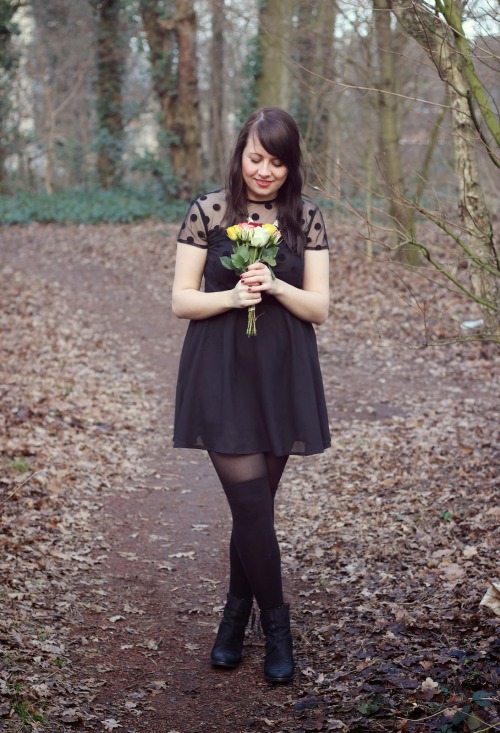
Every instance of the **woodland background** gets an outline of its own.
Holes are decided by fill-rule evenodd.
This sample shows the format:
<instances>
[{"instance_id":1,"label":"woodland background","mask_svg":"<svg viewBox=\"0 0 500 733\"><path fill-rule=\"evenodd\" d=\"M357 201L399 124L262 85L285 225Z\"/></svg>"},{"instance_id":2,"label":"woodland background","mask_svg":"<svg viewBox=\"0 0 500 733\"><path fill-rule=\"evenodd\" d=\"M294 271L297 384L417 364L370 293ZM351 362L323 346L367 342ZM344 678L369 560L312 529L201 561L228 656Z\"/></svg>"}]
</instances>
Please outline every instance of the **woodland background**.
<instances>
[{"instance_id":1,"label":"woodland background","mask_svg":"<svg viewBox=\"0 0 500 733\"><path fill-rule=\"evenodd\" d=\"M498 343L500 339L499 193L500 7L498 0L267 0L0 0L0 541L0 732L5 733L88 731L215 733L342 731L346 733L474 733L500 730L498 527L500 460ZM209 672L207 653L220 617L226 562L222 536L231 529L223 497L204 457L170 449L176 372L185 324L173 317L168 306L178 226L191 196L224 183L224 170L238 127L251 110L266 104L283 106L296 117L303 135L309 194L322 206L331 236L331 318L317 330L334 449L305 463L293 462L283 482L277 516L293 617L298 669L294 685L272 690L262 679L262 641L256 628L248 635L243 666L228 678Z\"/></svg>"},{"instance_id":2,"label":"woodland background","mask_svg":"<svg viewBox=\"0 0 500 733\"><path fill-rule=\"evenodd\" d=\"M188 200L202 190L222 185L228 156L240 123L259 105L283 106L297 118L304 139L308 179L316 199L338 220L344 216L356 221L369 257L382 251L413 266L432 262L443 283L477 302L481 310L473 335L499 340L500 269L495 226L498 215L500 124L500 10L497 0L337 0L282 0L278 2L221 0L0 0L0 139L0 219L4 224L37 221L125 221L157 215L177 222ZM446 252L435 251L429 229L419 226L430 222Z\"/></svg>"}]
</instances>

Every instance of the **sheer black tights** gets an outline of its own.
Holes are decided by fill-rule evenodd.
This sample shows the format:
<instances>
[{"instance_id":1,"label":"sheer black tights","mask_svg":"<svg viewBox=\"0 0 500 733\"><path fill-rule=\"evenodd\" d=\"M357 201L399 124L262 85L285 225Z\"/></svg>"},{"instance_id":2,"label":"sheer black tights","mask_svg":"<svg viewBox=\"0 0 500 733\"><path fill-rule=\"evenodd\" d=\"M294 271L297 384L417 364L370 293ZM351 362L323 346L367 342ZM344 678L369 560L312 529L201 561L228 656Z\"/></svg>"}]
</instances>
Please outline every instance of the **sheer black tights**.
<instances>
[{"instance_id":1,"label":"sheer black tights","mask_svg":"<svg viewBox=\"0 0 500 733\"><path fill-rule=\"evenodd\" d=\"M209 452L210 457L221 482L232 513L233 525L230 546L230 575L229 592L233 597L251 599L254 595L260 609L269 609L283 605L280 552L274 528L274 500L288 457L262 453L249 455L231 455Z\"/></svg>"}]
</instances>

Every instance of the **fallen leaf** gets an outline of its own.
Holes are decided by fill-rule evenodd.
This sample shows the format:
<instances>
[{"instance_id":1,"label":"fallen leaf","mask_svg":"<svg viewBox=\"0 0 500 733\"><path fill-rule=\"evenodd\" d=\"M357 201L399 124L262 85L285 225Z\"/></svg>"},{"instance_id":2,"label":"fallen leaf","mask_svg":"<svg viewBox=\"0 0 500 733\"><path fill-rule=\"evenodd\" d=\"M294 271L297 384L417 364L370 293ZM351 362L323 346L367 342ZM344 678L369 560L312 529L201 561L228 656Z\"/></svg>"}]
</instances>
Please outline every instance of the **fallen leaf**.
<instances>
[{"instance_id":1,"label":"fallen leaf","mask_svg":"<svg viewBox=\"0 0 500 733\"><path fill-rule=\"evenodd\" d=\"M493 581L480 602L480 605L487 607L497 615L500 615L500 583Z\"/></svg>"},{"instance_id":2,"label":"fallen leaf","mask_svg":"<svg viewBox=\"0 0 500 733\"><path fill-rule=\"evenodd\" d=\"M429 677L427 677L421 684L422 697L426 700L430 700L436 695L440 693L439 683L436 682Z\"/></svg>"},{"instance_id":3,"label":"fallen leaf","mask_svg":"<svg viewBox=\"0 0 500 733\"><path fill-rule=\"evenodd\" d=\"M105 729L105 730L110 731L114 730L115 728L122 727L116 720L117 719L111 718L113 719L107 719L102 721L102 724Z\"/></svg>"}]
</instances>

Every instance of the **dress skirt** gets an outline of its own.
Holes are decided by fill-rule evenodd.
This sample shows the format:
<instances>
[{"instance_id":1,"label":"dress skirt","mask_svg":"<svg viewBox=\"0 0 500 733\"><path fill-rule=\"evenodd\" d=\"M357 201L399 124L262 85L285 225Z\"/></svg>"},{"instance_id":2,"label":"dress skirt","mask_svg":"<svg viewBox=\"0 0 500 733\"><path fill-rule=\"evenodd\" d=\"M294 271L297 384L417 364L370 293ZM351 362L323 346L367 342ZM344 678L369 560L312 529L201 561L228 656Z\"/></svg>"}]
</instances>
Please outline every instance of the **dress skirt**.
<instances>
[{"instance_id":1,"label":"dress skirt","mask_svg":"<svg viewBox=\"0 0 500 733\"><path fill-rule=\"evenodd\" d=\"M262 301L257 307L257 336L246 336L247 309L234 309L210 318L191 321L188 327L180 360L177 386L174 433L174 447L197 448L228 454L248 454L268 452L278 456L322 453L330 444L328 420L314 328L311 324L294 316L272 296L264 293Z\"/></svg>"}]
</instances>

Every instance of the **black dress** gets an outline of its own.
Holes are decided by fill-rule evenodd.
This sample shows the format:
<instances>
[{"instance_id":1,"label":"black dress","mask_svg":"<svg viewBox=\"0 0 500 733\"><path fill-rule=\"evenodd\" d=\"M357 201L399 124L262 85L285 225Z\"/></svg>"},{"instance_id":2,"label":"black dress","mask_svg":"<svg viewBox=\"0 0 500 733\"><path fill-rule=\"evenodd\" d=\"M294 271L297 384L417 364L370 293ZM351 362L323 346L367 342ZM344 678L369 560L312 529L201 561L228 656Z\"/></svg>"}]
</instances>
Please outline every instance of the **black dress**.
<instances>
[{"instance_id":1,"label":"black dress","mask_svg":"<svg viewBox=\"0 0 500 733\"><path fill-rule=\"evenodd\" d=\"M257 336L246 336L247 309L233 309L209 318L191 321L188 327L179 365L174 428L174 447L206 449L228 454L248 454L266 452L279 456L294 454L305 455L323 452L330 444L328 420L314 328L312 324L295 317L271 295L263 293L261 303L257 305ZM200 197L192 203L179 233L178 242L207 249L207 258L204 270L204 290L209 292L233 289L239 276L221 265L220 256L231 254L233 244L220 224L225 208L224 190ZM277 277L297 287L302 287L303 260L282 241L274 270ZM308 249L326 249L328 245L323 219L318 208L304 198L304 225ZM258 223L273 223L277 216L275 202L249 202L249 216Z\"/></svg>"}]
</instances>

